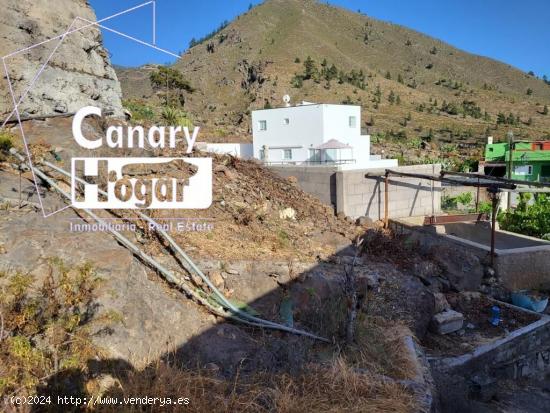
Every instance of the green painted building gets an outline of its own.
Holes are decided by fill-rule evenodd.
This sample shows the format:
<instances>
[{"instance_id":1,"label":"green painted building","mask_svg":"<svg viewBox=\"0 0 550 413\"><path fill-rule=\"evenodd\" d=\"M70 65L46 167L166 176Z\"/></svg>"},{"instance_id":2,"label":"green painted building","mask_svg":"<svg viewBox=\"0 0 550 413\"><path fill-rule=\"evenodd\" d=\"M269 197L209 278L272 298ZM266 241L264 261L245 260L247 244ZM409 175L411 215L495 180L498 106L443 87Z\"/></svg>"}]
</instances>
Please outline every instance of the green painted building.
<instances>
[{"instance_id":1,"label":"green painted building","mask_svg":"<svg viewBox=\"0 0 550 413\"><path fill-rule=\"evenodd\" d=\"M513 143L512 158L512 179L534 182L550 182L550 141L536 141L530 142L522 141ZM482 164L485 174L495 176L504 177L508 177L508 167L510 159L510 151L508 143L495 143L486 145L485 156L485 160Z\"/></svg>"}]
</instances>

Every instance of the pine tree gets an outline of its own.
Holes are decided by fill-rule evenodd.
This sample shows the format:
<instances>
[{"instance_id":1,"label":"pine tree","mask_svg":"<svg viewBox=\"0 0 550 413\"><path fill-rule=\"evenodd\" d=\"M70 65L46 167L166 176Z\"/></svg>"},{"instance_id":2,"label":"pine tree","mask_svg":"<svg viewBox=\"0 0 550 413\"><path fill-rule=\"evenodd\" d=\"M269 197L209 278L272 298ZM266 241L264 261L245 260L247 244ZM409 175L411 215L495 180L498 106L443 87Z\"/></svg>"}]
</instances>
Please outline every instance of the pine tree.
<instances>
[{"instance_id":1,"label":"pine tree","mask_svg":"<svg viewBox=\"0 0 550 413\"><path fill-rule=\"evenodd\" d=\"M304 62L304 79L306 80L314 78L317 76L318 72L316 65L313 59L309 56L308 56L306 60Z\"/></svg>"},{"instance_id":2,"label":"pine tree","mask_svg":"<svg viewBox=\"0 0 550 413\"><path fill-rule=\"evenodd\" d=\"M388 70L385 76L386 79L391 80L392 77L390 72Z\"/></svg>"},{"instance_id":3,"label":"pine tree","mask_svg":"<svg viewBox=\"0 0 550 413\"><path fill-rule=\"evenodd\" d=\"M403 78L401 74L398 74L398 83L404 84L402 83L404 83Z\"/></svg>"},{"instance_id":4,"label":"pine tree","mask_svg":"<svg viewBox=\"0 0 550 413\"><path fill-rule=\"evenodd\" d=\"M546 104L543 109L543 110L542 114L544 115L548 115L549 111L548 107Z\"/></svg>"}]
</instances>

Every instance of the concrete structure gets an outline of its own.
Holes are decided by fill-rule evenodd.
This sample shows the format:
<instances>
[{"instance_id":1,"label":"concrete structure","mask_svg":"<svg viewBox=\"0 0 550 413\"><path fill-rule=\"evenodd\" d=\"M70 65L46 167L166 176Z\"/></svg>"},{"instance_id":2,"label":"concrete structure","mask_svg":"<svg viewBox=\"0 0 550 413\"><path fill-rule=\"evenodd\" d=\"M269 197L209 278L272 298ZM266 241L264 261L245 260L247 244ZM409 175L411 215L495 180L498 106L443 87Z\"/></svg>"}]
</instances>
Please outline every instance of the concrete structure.
<instances>
[{"instance_id":1,"label":"concrete structure","mask_svg":"<svg viewBox=\"0 0 550 413\"><path fill-rule=\"evenodd\" d=\"M440 397L440 411L458 412L489 411L484 409L477 409L476 401L490 401L496 393L499 380L518 380L522 378L533 378L544 383L550 370L550 317L546 315L536 315L541 318L533 323L516 330L497 340L480 345L471 352L460 356L452 357L428 357L434 380L437 384ZM494 301L495 305L514 308L518 311L527 311L502 302ZM527 405L524 410L509 410L512 411L530 411ZM544 409L536 411L548 411Z\"/></svg>"},{"instance_id":2,"label":"concrete structure","mask_svg":"<svg viewBox=\"0 0 550 413\"><path fill-rule=\"evenodd\" d=\"M385 174L385 169L341 170L336 166L329 167L315 166L297 166L284 165L269 167L283 177L295 177L299 186L305 191L317 197L323 202L334 206L337 213L341 212L350 217L355 218L362 216L366 216L374 220L380 220L384 218L385 196L384 179L380 177ZM427 180L412 178L399 178L391 177L389 191L389 217L398 218L402 217L434 215L441 212L441 190L440 183ZM440 165L418 165L393 168L399 171L404 172L427 174L439 174L441 169Z\"/></svg>"},{"instance_id":3,"label":"concrete structure","mask_svg":"<svg viewBox=\"0 0 550 413\"><path fill-rule=\"evenodd\" d=\"M443 335L458 331L462 328L464 321L464 316L460 313L451 309L448 309L435 315L432 319L431 324L431 328L435 333Z\"/></svg>"},{"instance_id":4,"label":"concrete structure","mask_svg":"<svg viewBox=\"0 0 550 413\"><path fill-rule=\"evenodd\" d=\"M207 152L221 154L228 154L240 158L245 159L249 159L253 158L253 148L252 144L248 143L215 143L197 142L196 147L200 150Z\"/></svg>"},{"instance_id":5,"label":"concrete structure","mask_svg":"<svg viewBox=\"0 0 550 413\"><path fill-rule=\"evenodd\" d=\"M471 266L468 270L462 271L451 280L458 288L470 290L478 290L481 285L484 269L484 265L489 263L491 232L489 222L471 223L456 223L440 225L425 225L417 218L391 219L390 225L397 233L408 234L426 250L437 249L447 251L453 251L455 255L473 258L469 260L463 259L464 262L469 261ZM505 287L512 291L526 289L550 289L550 242L531 237L505 231L497 230L496 233L494 269Z\"/></svg>"},{"instance_id":6,"label":"concrete structure","mask_svg":"<svg viewBox=\"0 0 550 413\"><path fill-rule=\"evenodd\" d=\"M523 377L535 376L550 368L550 317L546 315L538 315L540 319L531 324L512 332L508 335L491 343L481 345L471 353L456 357L440 358L430 358L431 367L437 370L470 377L478 375L488 375L496 379L516 379ZM495 305L512 307L517 311L526 311L526 310L501 302L495 301Z\"/></svg>"},{"instance_id":7,"label":"concrete structure","mask_svg":"<svg viewBox=\"0 0 550 413\"><path fill-rule=\"evenodd\" d=\"M254 157L270 165L290 164L295 165L339 165L339 169L357 169L397 167L397 160L385 160L370 155L370 136L361 136L361 107L352 105L314 104L304 102L302 105L252 111L252 120Z\"/></svg>"}]
</instances>

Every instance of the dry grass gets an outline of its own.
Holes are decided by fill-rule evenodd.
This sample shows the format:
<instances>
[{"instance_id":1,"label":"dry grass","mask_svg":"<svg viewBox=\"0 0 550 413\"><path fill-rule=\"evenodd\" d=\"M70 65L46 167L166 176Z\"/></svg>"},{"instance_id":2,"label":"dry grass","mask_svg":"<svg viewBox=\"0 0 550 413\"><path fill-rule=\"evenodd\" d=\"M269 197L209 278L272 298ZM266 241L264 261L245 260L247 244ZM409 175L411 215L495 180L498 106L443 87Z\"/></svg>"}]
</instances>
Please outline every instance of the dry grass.
<instances>
[{"instance_id":1,"label":"dry grass","mask_svg":"<svg viewBox=\"0 0 550 413\"><path fill-rule=\"evenodd\" d=\"M283 413L306 412L415 412L416 403L413 395L396 382L383 380L367 374L358 373L344 358L336 358L329 366L310 365L306 367L302 373L296 376L285 374L269 375L263 374L250 378L242 378L237 375L233 380L225 380L212 377L199 371L181 370L169 365L159 363L155 367L142 372L131 373L126 380L122 380L120 388L111 392L111 396L128 397L145 394L168 398L189 397L190 403L184 411L197 412L276 412ZM144 411L173 412L180 411L181 407L166 406L162 408L156 407ZM104 408L98 411L111 412L120 411L120 408ZM127 407L124 411L143 411L143 409Z\"/></svg>"},{"instance_id":2,"label":"dry grass","mask_svg":"<svg viewBox=\"0 0 550 413\"><path fill-rule=\"evenodd\" d=\"M339 246L350 241L361 232L361 228L335 215L333 209L312 196L305 193L290 181L279 176L254 161L242 160L229 156L212 156L215 170L213 185L213 204L206 210L188 210L183 215L181 211L165 210L154 211L153 217L164 223L163 218L180 218L184 216L200 222L210 223L213 227L213 231L172 231L172 235L180 245L184 245L194 258L198 256L210 259L230 260L235 258L256 260L257 259L314 261L319 257L326 258L334 254ZM296 219L282 219L279 212L291 207L296 213Z\"/></svg>"},{"instance_id":3,"label":"dry grass","mask_svg":"<svg viewBox=\"0 0 550 413\"><path fill-rule=\"evenodd\" d=\"M60 260L51 260L51 272L39 283L27 274L18 273L2 275L2 298L0 306L3 322L4 339L0 341L0 396L41 394L46 395L60 395L75 394L80 396L125 397L189 398L191 404L184 411L197 412L311 412L415 412L415 396L394 380L413 378L414 367L403 344L403 337L408 331L398 325L391 325L382 319L363 316L358 322L356 345L343 350L338 346L311 347L311 351L329 353L328 361L305 364L296 374L288 374L286 369L271 374L256 372L245 375L238 373L233 378L223 378L213 372L199 369L190 370L169 362L157 361L142 371L122 370L101 355L91 343L87 328L93 314L94 287L98 282L91 268L85 265L70 271ZM122 411L179 412L182 406L153 406L135 405L122 407L94 406L94 411L107 412ZM93 359L103 365L102 376L106 374L116 378L115 384L108 388L100 384L93 367ZM341 319L336 318L325 325L326 329L334 328L337 333Z\"/></svg>"}]
</instances>

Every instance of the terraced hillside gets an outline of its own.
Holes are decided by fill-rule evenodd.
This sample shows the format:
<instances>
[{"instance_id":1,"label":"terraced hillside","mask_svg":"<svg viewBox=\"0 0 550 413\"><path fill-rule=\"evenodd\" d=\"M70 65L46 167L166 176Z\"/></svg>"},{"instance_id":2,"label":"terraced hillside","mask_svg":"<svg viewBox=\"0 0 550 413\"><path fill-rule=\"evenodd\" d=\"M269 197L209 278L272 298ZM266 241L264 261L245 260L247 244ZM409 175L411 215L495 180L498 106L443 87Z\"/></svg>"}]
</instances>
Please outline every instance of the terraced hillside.
<instances>
[{"instance_id":1,"label":"terraced hillside","mask_svg":"<svg viewBox=\"0 0 550 413\"><path fill-rule=\"evenodd\" d=\"M293 102L305 101L360 104L363 108L363 128L374 136L375 148L410 161L436 157L450 157L456 154L463 158L477 154L487 135L503 138L510 128L523 138L540 138L550 134L550 116L544 105L550 105L550 84L503 63L464 52L440 41L404 27L376 20L367 16L310 0L268 0L235 19L221 30L190 48L175 65L196 90L186 96L185 107L196 124L204 125L210 140L227 141L249 140L250 110L282 104L282 95L289 93ZM149 83L149 74L155 68L149 67L117 71L126 98L154 106L160 103Z\"/></svg>"}]
</instances>

